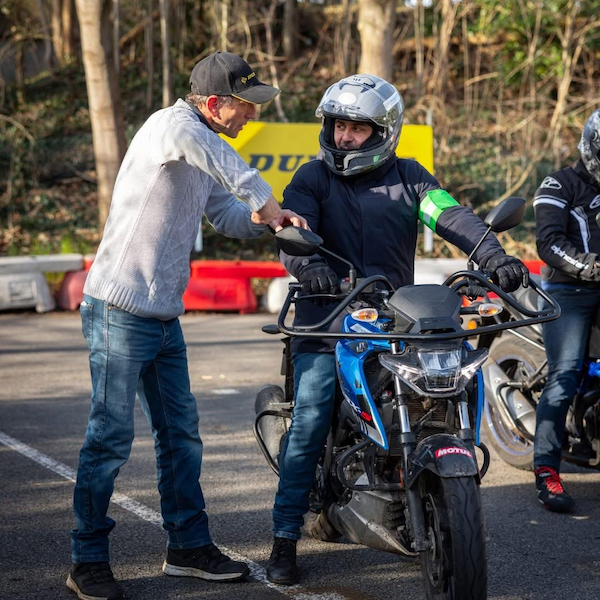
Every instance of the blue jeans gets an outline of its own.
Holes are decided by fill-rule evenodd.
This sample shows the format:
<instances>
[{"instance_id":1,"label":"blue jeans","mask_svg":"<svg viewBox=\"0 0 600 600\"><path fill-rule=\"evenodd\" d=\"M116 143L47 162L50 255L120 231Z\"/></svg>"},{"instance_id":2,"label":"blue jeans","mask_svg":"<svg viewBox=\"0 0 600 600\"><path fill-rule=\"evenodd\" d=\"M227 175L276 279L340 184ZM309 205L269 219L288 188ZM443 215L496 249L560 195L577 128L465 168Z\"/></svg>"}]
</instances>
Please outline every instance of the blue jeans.
<instances>
[{"instance_id":1,"label":"blue jeans","mask_svg":"<svg viewBox=\"0 0 600 600\"><path fill-rule=\"evenodd\" d=\"M202 456L202 444L198 431L198 413L195 398L191 395L185 342L178 318L167 321L138 317L99 300L86 296L81 307L82 329L90 351L89 357L92 383L91 410L80 458L74 494L75 528L71 531L73 563L109 561L108 535L116 523L107 514L116 476L129 457L134 434L134 405L137 392L154 437L163 526L168 533L168 547L178 549L192 548L211 543L204 500L199 482Z\"/></svg>"},{"instance_id":2,"label":"blue jeans","mask_svg":"<svg viewBox=\"0 0 600 600\"><path fill-rule=\"evenodd\" d=\"M301 537L300 529L303 524L303 516L309 509L309 495L315 476L316 467L326 441L330 427L334 401L336 375L334 355L325 353L298 353L293 356L294 370L294 405L292 421L281 452L279 464L280 471L279 484L273 511L274 536L297 540Z\"/></svg>"},{"instance_id":3,"label":"blue jeans","mask_svg":"<svg viewBox=\"0 0 600 600\"><path fill-rule=\"evenodd\" d=\"M536 413L536 429L534 445L534 468L547 466L559 471L564 431L567 413L580 381L590 332L597 310L600 305L600 290L593 290L558 284L545 284L544 288L560 305L562 312L558 319L543 324L543 337L548 360L548 380L540 399ZM547 303L540 299L540 308L548 308Z\"/></svg>"}]
</instances>

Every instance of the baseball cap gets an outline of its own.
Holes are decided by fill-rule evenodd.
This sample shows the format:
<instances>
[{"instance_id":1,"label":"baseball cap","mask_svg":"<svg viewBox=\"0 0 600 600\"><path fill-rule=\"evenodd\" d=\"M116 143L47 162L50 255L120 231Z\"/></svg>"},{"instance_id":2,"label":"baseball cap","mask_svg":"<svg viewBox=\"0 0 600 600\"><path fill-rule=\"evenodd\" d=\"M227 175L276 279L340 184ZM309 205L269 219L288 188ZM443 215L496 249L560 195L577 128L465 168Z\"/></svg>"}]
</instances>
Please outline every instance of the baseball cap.
<instances>
[{"instance_id":1,"label":"baseball cap","mask_svg":"<svg viewBox=\"0 0 600 600\"><path fill-rule=\"evenodd\" d=\"M279 89L260 82L254 71L244 59L234 54L227 52L217 51L198 62L193 69L189 79L192 93L208 96L213 95L230 95L254 104L262 104L270 101L280 93Z\"/></svg>"}]
</instances>

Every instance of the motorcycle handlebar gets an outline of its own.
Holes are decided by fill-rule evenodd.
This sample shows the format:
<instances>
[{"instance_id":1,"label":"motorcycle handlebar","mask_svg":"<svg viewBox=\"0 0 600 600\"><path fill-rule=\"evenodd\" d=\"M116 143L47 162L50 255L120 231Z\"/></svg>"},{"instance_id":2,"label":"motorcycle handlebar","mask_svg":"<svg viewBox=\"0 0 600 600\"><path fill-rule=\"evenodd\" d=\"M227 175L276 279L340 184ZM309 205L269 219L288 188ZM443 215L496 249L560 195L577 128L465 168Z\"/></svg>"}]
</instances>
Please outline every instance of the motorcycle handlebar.
<instances>
[{"instance_id":1,"label":"motorcycle handlebar","mask_svg":"<svg viewBox=\"0 0 600 600\"><path fill-rule=\"evenodd\" d=\"M289 328L284 324L292 301L296 302L295 296L301 289L300 283L290 283L288 293L278 317L278 327L280 332L292 337L303 337L349 339L361 339L411 341L423 340L436 341L445 341L462 338L467 338L525 326L556 319L561 315L560 307L554 299L530 280L529 285L550 304L551 308L543 311L534 312L523 306L481 273L476 271L459 271L447 278L444 284L456 291L465 285L469 278L477 280L486 288L495 293L503 300L529 318L522 321L512 321L479 327L475 330L464 330L457 332L434 334L418 334L383 332L379 333L351 333L320 331L325 327L331 324L358 296L369 288L373 291L377 282L383 283L392 293L395 291L390 281L382 275L372 276L358 281L356 286L348 293L334 294L318 294L303 296L301 300L316 299L343 299L324 320L309 326ZM451 285L458 280L458 284Z\"/></svg>"},{"instance_id":2,"label":"motorcycle handlebar","mask_svg":"<svg viewBox=\"0 0 600 600\"><path fill-rule=\"evenodd\" d=\"M551 318L545 320L552 320L560 316L561 309L557 302L540 287L530 278L528 284L534 291L551 305L551 308L541 311L532 311L528 309L520 303L509 293L503 290L487 278L484 274L474 271L460 271L448 277L444 283L456 291L463 286L462 281L457 285L451 286L453 282L459 279L473 278L481 283L492 292L493 292L504 301L522 314L529 317L535 318L541 316L551 315ZM553 316L556 311L556 316Z\"/></svg>"}]
</instances>

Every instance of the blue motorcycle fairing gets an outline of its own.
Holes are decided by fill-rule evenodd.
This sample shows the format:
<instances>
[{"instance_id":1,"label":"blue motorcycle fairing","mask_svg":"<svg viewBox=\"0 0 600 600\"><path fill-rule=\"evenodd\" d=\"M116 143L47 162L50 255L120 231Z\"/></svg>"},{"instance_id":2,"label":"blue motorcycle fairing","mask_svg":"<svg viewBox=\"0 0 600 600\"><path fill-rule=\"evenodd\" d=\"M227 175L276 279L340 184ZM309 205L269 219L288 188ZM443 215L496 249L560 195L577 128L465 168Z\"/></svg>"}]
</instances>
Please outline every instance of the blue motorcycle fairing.
<instances>
[{"instance_id":1,"label":"blue motorcycle fairing","mask_svg":"<svg viewBox=\"0 0 600 600\"><path fill-rule=\"evenodd\" d=\"M478 476L479 472L474 451L470 449L462 439L448 434L439 433L427 437L420 442L408 458L408 476L405 482L405 486L408 490L413 487L419 476L424 470L428 470L443 478Z\"/></svg>"},{"instance_id":2,"label":"blue motorcycle fairing","mask_svg":"<svg viewBox=\"0 0 600 600\"><path fill-rule=\"evenodd\" d=\"M375 350L390 350L390 345L388 341L366 340L352 340L345 339L337 341L335 349L336 368L341 390L345 400L351 408L357 414L362 433L376 444L385 450L389 449L387 437L378 411L369 389L364 370L365 359ZM381 333L380 329L374 324L365 322L359 322L348 315L343 320L342 331L356 333Z\"/></svg>"},{"instance_id":3,"label":"blue motorcycle fairing","mask_svg":"<svg viewBox=\"0 0 600 600\"><path fill-rule=\"evenodd\" d=\"M476 421L474 430L475 438L475 443L478 447L480 443L480 429L482 416L484 407L485 395L484 393L485 387L483 376L483 372L481 368L479 368L475 376L477 385L477 406ZM473 347L465 339L464 344L468 351L473 350Z\"/></svg>"},{"instance_id":4,"label":"blue motorcycle fairing","mask_svg":"<svg viewBox=\"0 0 600 600\"><path fill-rule=\"evenodd\" d=\"M591 377L600 377L600 360L590 362L588 368L588 375Z\"/></svg>"}]
</instances>

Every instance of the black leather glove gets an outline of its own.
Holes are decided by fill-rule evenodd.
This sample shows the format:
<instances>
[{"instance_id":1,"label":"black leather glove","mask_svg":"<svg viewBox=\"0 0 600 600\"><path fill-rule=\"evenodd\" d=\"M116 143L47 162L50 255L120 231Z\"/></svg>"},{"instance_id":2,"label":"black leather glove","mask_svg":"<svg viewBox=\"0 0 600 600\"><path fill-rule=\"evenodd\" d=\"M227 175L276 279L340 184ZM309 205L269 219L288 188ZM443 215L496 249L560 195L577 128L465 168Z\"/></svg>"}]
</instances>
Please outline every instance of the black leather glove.
<instances>
[{"instance_id":1,"label":"black leather glove","mask_svg":"<svg viewBox=\"0 0 600 600\"><path fill-rule=\"evenodd\" d=\"M484 264L483 268L491 273L492 279L500 288L506 292L512 292L518 289L522 284L525 288L529 283L529 272L527 268L518 258L501 253L492 255Z\"/></svg>"},{"instance_id":2,"label":"black leather glove","mask_svg":"<svg viewBox=\"0 0 600 600\"><path fill-rule=\"evenodd\" d=\"M302 269L298 275L298 280L301 284L303 294L336 293L339 288L339 279L335 272L328 266L321 262L315 262L307 265Z\"/></svg>"}]
</instances>

